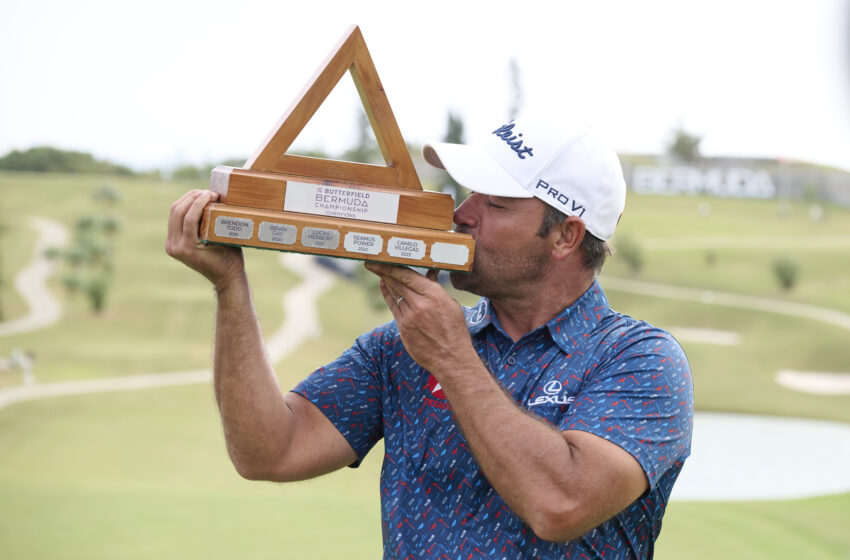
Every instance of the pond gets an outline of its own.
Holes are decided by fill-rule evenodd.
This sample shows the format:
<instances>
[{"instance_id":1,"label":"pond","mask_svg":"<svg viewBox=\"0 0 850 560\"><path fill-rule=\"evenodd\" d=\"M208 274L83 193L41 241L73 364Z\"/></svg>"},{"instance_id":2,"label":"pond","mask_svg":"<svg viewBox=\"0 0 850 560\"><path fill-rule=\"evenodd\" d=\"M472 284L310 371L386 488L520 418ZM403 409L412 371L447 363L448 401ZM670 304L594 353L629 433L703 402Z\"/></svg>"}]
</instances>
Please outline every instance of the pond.
<instances>
[{"instance_id":1,"label":"pond","mask_svg":"<svg viewBox=\"0 0 850 560\"><path fill-rule=\"evenodd\" d=\"M721 413L698 412L695 416L692 455L686 462L671 495L671 500L706 501L731 501L782 500L838 494L850 491L850 424L820 420Z\"/></svg>"}]
</instances>

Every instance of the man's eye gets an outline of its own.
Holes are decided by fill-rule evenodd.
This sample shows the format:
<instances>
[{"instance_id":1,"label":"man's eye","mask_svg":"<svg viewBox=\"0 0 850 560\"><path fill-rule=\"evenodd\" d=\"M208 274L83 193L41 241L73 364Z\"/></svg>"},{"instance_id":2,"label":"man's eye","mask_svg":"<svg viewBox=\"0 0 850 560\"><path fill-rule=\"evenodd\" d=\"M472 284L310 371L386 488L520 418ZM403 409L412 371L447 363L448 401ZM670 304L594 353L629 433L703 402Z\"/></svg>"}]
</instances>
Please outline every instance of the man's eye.
<instances>
[{"instance_id":1,"label":"man's eye","mask_svg":"<svg viewBox=\"0 0 850 560\"><path fill-rule=\"evenodd\" d=\"M495 203L493 201L491 198L488 198L488 206L499 209L501 209L505 208L505 207Z\"/></svg>"}]
</instances>

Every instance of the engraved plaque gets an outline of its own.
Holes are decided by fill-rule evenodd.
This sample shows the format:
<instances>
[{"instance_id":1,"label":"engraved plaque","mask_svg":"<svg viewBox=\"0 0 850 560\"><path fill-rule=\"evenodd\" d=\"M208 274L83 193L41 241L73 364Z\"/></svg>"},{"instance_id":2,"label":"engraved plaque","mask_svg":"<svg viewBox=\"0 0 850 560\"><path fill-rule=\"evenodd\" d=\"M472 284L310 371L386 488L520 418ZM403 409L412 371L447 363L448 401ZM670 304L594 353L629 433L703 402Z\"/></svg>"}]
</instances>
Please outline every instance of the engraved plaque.
<instances>
[{"instance_id":1,"label":"engraved plaque","mask_svg":"<svg viewBox=\"0 0 850 560\"><path fill-rule=\"evenodd\" d=\"M395 224L398 217L399 195L338 186L321 185L288 181L284 206L284 211L298 212L335 217Z\"/></svg>"},{"instance_id":2,"label":"engraved plaque","mask_svg":"<svg viewBox=\"0 0 850 560\"><path fill-rule=\"evenodd\" d=\"M395 257L399 257L414 260L420 260L425 257L426 249L426 243L422 240L396 237L392 237L389 241L387 251L390 256Z\"/></svg>"},{"instance_id":3,"label":"engraved plaque","mask_svg":"<svg viewBox=\"0 0 850 560\"><path fill-rule=\"evenodd\" d=\"M336 249L339 245L339 241L340 235L339 231L332 229L312 227L304 227L302 231L301 244L306 247L326 249Z\"/></svg>"},{"instance_id":4,"label":"engraved plaque","mask_svg":"<svg viewBox=\"0 0 850 560\"><path fill-rule=\"evenodd\" d=\"M214 232L216 236L247 240L251 239L253 235L253 222L251 219L226 216L219 216L215 218L214 227Z\"/></svg>"},{"instance_id":5,"label":"engraved plaque","mask_svg":"<svg viewBox=\"0 0 850 560\"><path fill-rule=\"evenodd\" d=\"M345 250L350 252L374 255L378 255L381 251L383 247L383 240L380 235L361 233L351 231L346 234L344 240L344 246Z\"/></svg>"},{"instance_id":6,"label":"engraved plaque","mask_svg":"<svg viewBox=\"0 0 850 560\"><path fill-rule=\"evenodd\" d=\"M291 245L295 243L297 232L296 226L287 224L282 224L271 222L261 222L258 229L258 237L260 241L271 243L286 245Z\"/></svg>"},{"instance_id":7,"label":"engraved plaque","mask_svg":"<svg viewBox=\"0 0 850 560\"><path fill-rule=\"evenodd\" d=\"M440 242L436 242L431 246L430 255L431 259L436 263L459 265L465 265L469 257L469 249L464 245Z\"/></svg>"}]
</instances>

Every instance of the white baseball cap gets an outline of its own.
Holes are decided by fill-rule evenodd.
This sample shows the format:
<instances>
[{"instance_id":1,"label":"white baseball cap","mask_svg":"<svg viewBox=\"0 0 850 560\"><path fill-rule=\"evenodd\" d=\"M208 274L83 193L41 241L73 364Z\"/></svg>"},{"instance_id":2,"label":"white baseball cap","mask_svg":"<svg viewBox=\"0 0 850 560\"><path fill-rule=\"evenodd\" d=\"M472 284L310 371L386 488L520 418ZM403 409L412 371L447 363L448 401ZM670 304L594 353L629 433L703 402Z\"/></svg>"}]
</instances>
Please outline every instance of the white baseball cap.
<instances>
[{"instance_id":1,"label":"white baseball cap","mask_svg":"<svg viewBox=\"0 0 850 560\"><path fill-rule=\"evenodd\" d=\"M536 197L566 214L581 217L588 231L602 240L610 239L625 207L626 187L618 157L593 128L570 119L559 121L549 118L537 119L521 116L480 135L468 144L427 143L422 151L427 162L446 171L461 185L472 191L495 196L518 198Z\"/></svg>"}]
</instances>

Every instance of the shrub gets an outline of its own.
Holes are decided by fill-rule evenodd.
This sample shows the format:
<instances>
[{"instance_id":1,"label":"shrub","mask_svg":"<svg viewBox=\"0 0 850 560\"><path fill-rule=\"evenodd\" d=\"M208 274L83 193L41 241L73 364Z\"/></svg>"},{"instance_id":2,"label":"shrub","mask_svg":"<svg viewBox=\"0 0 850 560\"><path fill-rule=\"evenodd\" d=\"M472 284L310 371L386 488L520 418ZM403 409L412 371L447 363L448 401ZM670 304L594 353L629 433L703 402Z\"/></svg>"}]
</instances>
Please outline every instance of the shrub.
<instances>
[{"instance_id":1,"label":"shrub","mask_svg":"<svg viewBox=\"0 0 850 560\"><path fill-rule=\"evenodd\" d=\"M92 311L100 314L105 306L107 293L111 282L114 257L114 239L121 227L120 219L109 213L81 215L75 222L74 233L69 246L65 248L53 247L47 248L44 253L47 258L61 263L65 270L61 278L62 283L69 295L83 294L88 300ZM115 191L102 188L94 193L93 198L110 206L116 203L120 198Z\"/></svg>"},{"instance_id":2,"label":"shrub","mask_svg":"<svg viewBox=\"0 0 850 560\"><path fill-rule=\"evenodd\" d=\"M621 259L625 262L632 273L637 274L642 270L643 264L643 251L639 244L631 236L620 236L616 242L616 250L615 257Z\"/></svg>"},{"instance_id":3,"label":"shrub","mask_svg":"<svg viewBox=\"0 0 850 560\"><path fill-rule=\"evenodd\" d=\"M783 291L790 291L795 285L798 279L799 273L799 266L796 261L786 256L781 256L773 260L773 271L779 285Z\"/></svg>"}]
</instances>

